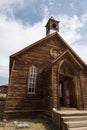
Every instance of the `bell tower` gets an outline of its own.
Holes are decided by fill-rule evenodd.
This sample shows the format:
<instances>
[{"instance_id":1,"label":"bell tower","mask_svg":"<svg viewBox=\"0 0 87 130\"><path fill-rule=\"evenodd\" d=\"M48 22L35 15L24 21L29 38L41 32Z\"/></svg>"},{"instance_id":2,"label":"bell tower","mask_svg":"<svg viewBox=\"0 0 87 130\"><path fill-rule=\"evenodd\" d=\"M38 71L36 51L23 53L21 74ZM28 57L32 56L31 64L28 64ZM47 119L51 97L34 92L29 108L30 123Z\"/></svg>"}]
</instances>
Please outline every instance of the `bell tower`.
<instances>
[{"instance_id":1,"label":"bell tower","mask_svg":"<svg viewBox=\"0 0 87 130\"><path fill-rule=\"evenodd\" d=\"M51 19L50 17L49 19L45 27L46 27L46 36L53 33L54 32L59 32L59 21L56 21L51 15Z\"/></svg>"}]
</instances>

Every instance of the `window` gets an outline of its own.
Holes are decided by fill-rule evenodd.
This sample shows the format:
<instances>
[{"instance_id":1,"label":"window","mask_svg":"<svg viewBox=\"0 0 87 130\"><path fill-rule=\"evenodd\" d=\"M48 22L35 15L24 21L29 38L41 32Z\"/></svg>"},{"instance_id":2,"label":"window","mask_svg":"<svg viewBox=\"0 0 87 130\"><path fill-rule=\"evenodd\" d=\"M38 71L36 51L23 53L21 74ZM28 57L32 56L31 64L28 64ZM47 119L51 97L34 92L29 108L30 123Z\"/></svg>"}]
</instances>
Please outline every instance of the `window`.
<instances>
[{"instance_id":1,"label":"window","mask_svg":"<svg viewBox=\"0 0 87 130\"><path fill-rule=\"evenodd\" d=\"M51 25L54 27L52 28L56 28L56 24Z\"/></svg>"},{"instance_id":2,"label":"window","mask_svg":"<svg viewBox=\"0 0 87 130\"><path fill-rule=\"evenodd\" d=\"M36 80L37 72L37 70L36 66L31 66L30 69L29 77L28 90L29 93L35 93Z\"/></svg>"}]
</instances>

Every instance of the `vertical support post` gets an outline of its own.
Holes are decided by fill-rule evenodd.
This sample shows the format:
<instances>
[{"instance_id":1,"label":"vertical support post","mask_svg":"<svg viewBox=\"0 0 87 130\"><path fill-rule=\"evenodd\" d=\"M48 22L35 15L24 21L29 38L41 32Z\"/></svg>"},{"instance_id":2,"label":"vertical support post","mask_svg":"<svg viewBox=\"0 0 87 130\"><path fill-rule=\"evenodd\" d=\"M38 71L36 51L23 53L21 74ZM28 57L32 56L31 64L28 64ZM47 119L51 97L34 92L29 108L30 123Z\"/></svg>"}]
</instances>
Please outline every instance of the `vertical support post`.
<instances>
[{"instance_id":1,"label":"vertical support post","mask_svg":"<svg viewBox=\"0 0 87 130\"><path fill-rule=\"evenodd\" d=\"M83 92L82 85L80 76L80 72L79 71L79 76L80 88L82 101L82 107L84 111L84 105Z\"/></svg>"},{"instance_id":2,"label":"vertical support post","mask_svg":"<svg viewBox=\"0 0 87 130\"><path fill-rule=\"evenodd\" d=\"M76 99L76 105L78 109L79 107L79 97L77 85L77 84L76 80L77 82L76 77L75 75L74 80L74 86Z\"/></svg>"},{"instance_id":3,"label":"vertical support post","mask_svg":"<svg viewBox=\"0 0 87 130\"><path fill-rule=\"evenodd\" d=\"M60 92L59 79L59 74L58 72L57 79L57 101L58 99L57 106L59 110L60 108Z\"/></svg>"},{"instance_id":4,"label":"vertical support post","mask_svg":"<svg viewBox=\"0 0 87 130\"><path fill-rule=\"evenodd\" d=\"M53 104L53 108L59 109L58 108L58 78L57 65L54 65L52 68L52 94Z\"/></svg>"}]
</instances>

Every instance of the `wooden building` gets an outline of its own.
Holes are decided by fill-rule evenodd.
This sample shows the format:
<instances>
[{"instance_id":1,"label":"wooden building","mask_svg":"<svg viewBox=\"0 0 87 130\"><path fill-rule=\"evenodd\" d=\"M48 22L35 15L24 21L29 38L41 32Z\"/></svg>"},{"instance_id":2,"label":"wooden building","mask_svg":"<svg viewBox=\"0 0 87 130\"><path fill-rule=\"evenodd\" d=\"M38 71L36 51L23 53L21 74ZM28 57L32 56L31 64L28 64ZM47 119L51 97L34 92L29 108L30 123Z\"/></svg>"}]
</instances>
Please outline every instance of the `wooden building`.
<instances>
[{"instance_id":1,"label":"wooden building","mask_svg":"<svg viewBox=\"0 0 87 130\"><path fill-rule=\"evenodd\" d=\"M15 118L24 117L28 117L32 114L37 114L46 113L49 112L50 114L53 108L60 109L64 108L62 107L68 108L87 109L87 67L85 63L83 61L72 49L60 35L58 32L59 30L59 21L57 21L53 18L51 17L48 21L46 25L46 37L32 44L20 51L10 56L10 66L9 68L10 72L9 79L9 83L7 97L4 110L4 118L12 118L17 117Z\"/></svg>"},{"instance_id":2,"label":"wooden building","mask_svg":"<svg viewBox=\"0 0 87 130\"><path fill-rule=\"evenodd\" d=\"M1 85L0 88L0 93L2 93L5 94L3 93L7 94L8 85Z\"/></svg>"}]
</instances>

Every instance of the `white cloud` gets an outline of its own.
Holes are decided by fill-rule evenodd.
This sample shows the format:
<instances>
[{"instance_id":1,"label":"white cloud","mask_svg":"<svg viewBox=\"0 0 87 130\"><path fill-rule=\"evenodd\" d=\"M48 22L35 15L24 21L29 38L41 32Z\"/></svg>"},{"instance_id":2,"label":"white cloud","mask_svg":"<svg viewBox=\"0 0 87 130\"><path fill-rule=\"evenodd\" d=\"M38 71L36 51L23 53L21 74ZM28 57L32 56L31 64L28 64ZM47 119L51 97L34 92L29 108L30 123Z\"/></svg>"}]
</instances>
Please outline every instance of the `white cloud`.
<instances>
[{"instance_id":1,"label":"white cloud","mask_svg":"<svg viewBox=\"0 0 87 130\"><path fill-rule=\"evenodd\" d=\"M33 42L35 42L35 41L40 39L41 38L45 35L45 29L44 24L45 26L45 20L42 21L38 23L31 27L32 26L26 25L28 26L23 26L20 21L18 22L11 20L6 20L8 19L4 16L1 16L0 21L0 47L1 45L0 50L1 60L0 64L3 65L8 65L8 60L9 54L10 56L13 52L14 53L19 50L26 46L27 46Z\"/></svg>"},{"instance_id":2,"label":"white cloud","mask_svg":"<svg viewBox=\"0 0 87 130\"><path fill-rule=\"evenodd\" d=\"M17 3L20 4L18 3L23 4L23 1L25 0L0 0L0 6L10 5L13 4Z\"/></svg>"},{"instance_id":3,"label":"white cloud","mask_svg":"<svg viewBox=\"0 0 87 130\"><path fill-rule=\"evenodd\" d=\"M3 74L1 75L0 76L1 77L2 76L3 77L8 77L9 71L9 67L7 66L1 66L0 64L0 74Z\"/></svg>"},{"instance_id":4,"label":"white cloud","mask_svg":"<svg viewBox=\"0 0 87 130\"><path fill-rule=\"evenodd\" d=\"M72 8L75 12L77 9L74 4L75 3L70 3L71 10Z\"/></svg>"},{"instance_id":5,"label":"white cloud","mask_svg":"<svg viewBox=\"0 0 87 130\"><path fill-rule=\"evenodd\" d=\"M19 8L23 7L24 3L24 0L0 0L0 15L4 15L9 16L13 19L14 19L14 7L19 7ZM6 18L9 19L9 18L10 17ZM15 6L12 5L17 5Z\"/></svg>"},{"instance_id":6,"label":"white cloud","mask_svg":"<svg viewBox=\"0 0 87 130\"><path fill-rule=\"evenodd\" d=\"M73 50L76 52L77 52L77 54L81 57L83 61L85 61L86 64L87 62L87 43L86 45L78 44L80 45L76 44L74 45L72 45Z\"/></svg>"},{"instance_id":7,"label":"white cloud","mask_svg":"<svg viewBox=\"0 0 87 130\"><path fill-rule=\"evenodd\" d=\"M79 30L77 29L81 29L84 25L84 22L80 21L78 17L75 15L72 17L70 17L66 15L62 16L59 17L59 18L61 22L60 23L60 28L61 26L60 32L63 37L63 39L64 37L66 41L70 43L69 44L73 43L82 38L81 33L77 31Z\"/></svg>"},{"instance_id":8,"label":"white cloud","mask_svg":"<svg viewBox=\"0 0 87 130\"><path fill-rule=\"evenodd\" d=\"M8 84L8 80L9 70L9 66L1 66L0 64L0 85L4 84Z\"/></svg>"},{"instance_id":9,"label":"white cloud","mask_svg":"<svg viewBox=\"0 0 87 130\"><path fill-rule=\"evenodd\" d=\"M49 10L47 6L45 6L44 9L45 10L41 12L43 12L43 16L45 17L49 16ZM42 6L44 5L40 5ZM42 8L43 7L41 7L41 8Z\"/></svg>"},{"instance_id":10,"label":"white cloud","mask_svg":"<svg viewBox=\"0 0 87 130\"><path fill-rule=\"evenodd\" d=\"M87 21L87 20L87 13L86 13L81 16L81 20L85 25Z\"/></svg>"}]
</instances>

